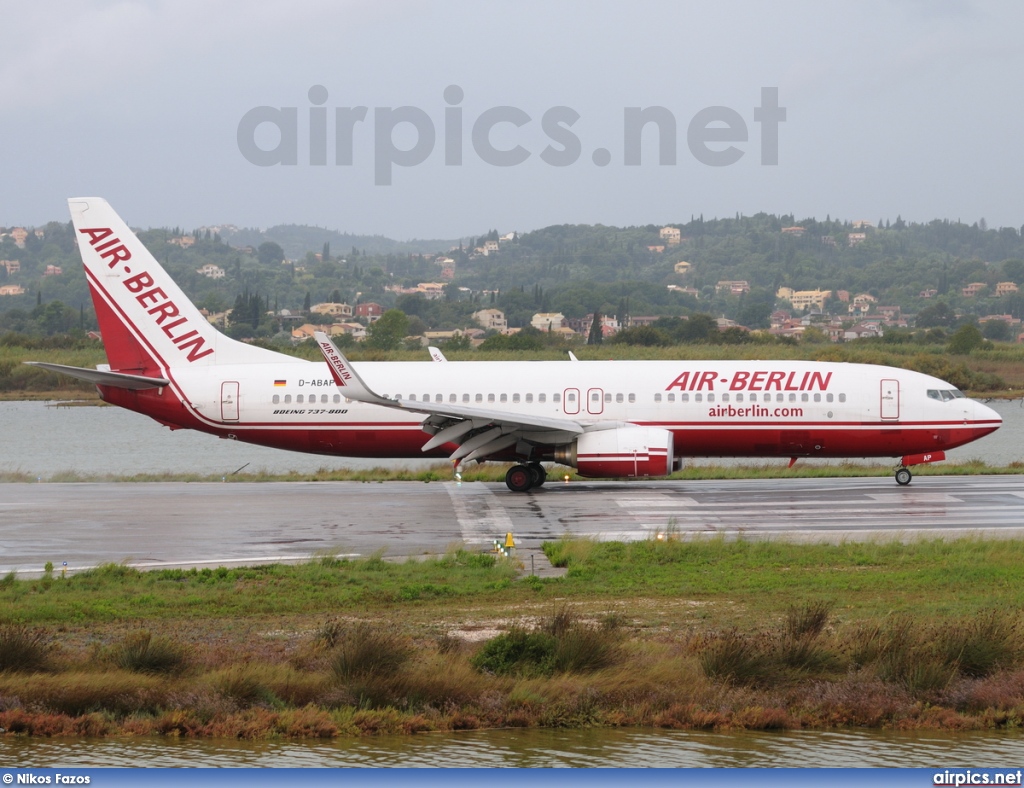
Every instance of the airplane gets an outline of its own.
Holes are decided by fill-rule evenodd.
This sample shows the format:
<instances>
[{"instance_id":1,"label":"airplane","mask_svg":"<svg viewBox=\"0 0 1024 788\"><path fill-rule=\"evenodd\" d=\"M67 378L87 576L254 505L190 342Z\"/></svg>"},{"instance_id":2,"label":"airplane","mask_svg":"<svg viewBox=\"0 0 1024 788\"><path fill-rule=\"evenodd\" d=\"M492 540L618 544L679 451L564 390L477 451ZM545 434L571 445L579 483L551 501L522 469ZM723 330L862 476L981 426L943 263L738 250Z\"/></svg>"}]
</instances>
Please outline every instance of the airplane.
<instances>
[{"instance_id":1,"label":"airplane","mask_svg":"<svg viewBox=\"0 0 1024 788\"><path fill-rule=\"evenodd\" d=\"M875 365L798 361L595 361L349 362L325 334L315 335L325 362L306 361L231 339L211 325L104 199L73 197L68 203L109 364L90 369L40 362L25 362L94 383L105 401L148 416L172 429L192 429L243 442L324 455L372 458L446 457L453 463L509 461L506 484L515 493L540 488L546 480L545 461L574 467L581 477L642 479L669 476L685 459L714 457L785 458L895 457L897 484L909 484L912 466L944 459L946 451L983 437L1001 427L1001 416L938 378L911 371Z\"/></svg>"}]
</instances>

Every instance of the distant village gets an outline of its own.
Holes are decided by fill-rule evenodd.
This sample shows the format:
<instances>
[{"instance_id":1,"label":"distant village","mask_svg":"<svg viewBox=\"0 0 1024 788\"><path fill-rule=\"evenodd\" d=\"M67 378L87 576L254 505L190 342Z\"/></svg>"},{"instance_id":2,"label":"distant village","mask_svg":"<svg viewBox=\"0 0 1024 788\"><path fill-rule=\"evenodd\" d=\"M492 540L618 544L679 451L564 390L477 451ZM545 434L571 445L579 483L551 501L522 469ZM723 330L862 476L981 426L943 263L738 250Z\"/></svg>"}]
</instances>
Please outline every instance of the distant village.
<instances>
[{"instance_id":1,"label":"distant village","mask_svg":"<svg viewBox=\"0 0 1024 788\"><path fill-rule=\"evenodd\" d=\"M799 339L810 328L818 329L832 343L884 336L887 330L913 328L915 314L904 314L899 305L881 304L873 294L826 289L796 290L782 285L775 293L776 308L770 315L770 327L752 329L724 316L716 318L719 328L762 332L773 336ZM389 307L372 300L355 303L319 302L300 312L285 308L272 312L296 343L312 337L317 330L334 336L347 335L357 342L367 337L367 328L382 317ZM652 325L665 315L593 315L571 318L559 312L536 312L529 321L531 328L570 340L585 340L593 335L595 319L599 320L599 335L606 340L625 329ZM460 336L476 347L493 334L515 335L524 328L509 326L504 311L492 306L473 312L471 325L425 332L420 338L424 345L439 344ZM437 281L425 281L412 286L388 284L383 291L394 296L417 294L430 301L444 298L456 275L456 258L447 254L417 255L437 267ZM1010 280L996 283L971 282L959 290L966 299L1000 298L1018 292L1018 285ZM701 289L685 284L695 268L689 261L679 261L672 266L679 282L665 285L666 289L701 300ZM679 227L665 226L659 230L659 243L646 246L649 253L659 256L687 241ZM516 241L516 233L509 233L466 250L463 259L472 260L501 253L503 244ZM977 322L1004 321L1010 329L1009 336L1024 342L1021 320L1007 314L979 315ZM0 241L11 239L17 248L24 248L31 232L41 240L44 231L16 227L0 232ZM874 224L864 220L853 222L843 242L850 247L863 243ZM236 229L229 225L166 238L167 243L186 249L194 245L199 234ZM714 292L740 297L752 290L746 280L719 280ZM228 273L219 265L206 263L195 272L212 280L224 279ZM282 260L296 272L303 272L308 262L322 260L320 253L309 253L304 260ZM19 259L0 260L9 280L22 272ZM24 295L27 290L20 284L4 284L0 286L0 297ZM212 313L202 310L213 325L227 325L232 310ZM497 290L472 291L459 286L460 294L489 298L493 304L499 294ZM782 226L780 235L800 238L807 230L802 225ZM46 265L42 277L62 276L64 270L58 265ZM936 298L936 288L919 292L919 299ZM252 246L242 246L235 250L248 256L257 254ZM823 236L820 243L835 246L835 237Z\"/></svg>"}]
</instances>

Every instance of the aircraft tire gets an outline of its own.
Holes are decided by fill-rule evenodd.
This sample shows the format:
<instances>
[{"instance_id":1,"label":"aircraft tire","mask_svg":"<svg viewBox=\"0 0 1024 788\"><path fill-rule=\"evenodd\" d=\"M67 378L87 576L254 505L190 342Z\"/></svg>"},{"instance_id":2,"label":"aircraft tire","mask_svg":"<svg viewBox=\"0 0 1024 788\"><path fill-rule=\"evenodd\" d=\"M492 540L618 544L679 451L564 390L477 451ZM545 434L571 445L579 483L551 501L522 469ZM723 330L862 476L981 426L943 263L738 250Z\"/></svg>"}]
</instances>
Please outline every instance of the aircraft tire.
<instances>
[{"instance_id":1,"label":"aircraft tire","mask_svg":"<svg viewBox=\"0 0 1024 788\"><path fill-rule=\"evenodd\" d=\"M904 486L909 484L912 478L912 475L909 469L905 468L900 468L895 472L895 477L897 484Z\"/></svg>"},{"instance_id":2,"label":"aircraft tire","mask_svg":"<svg viewBox=\"0 0 1024 788\"><path fill-rule=\"evenodd\" d=\"M508 488L514 492L526 492L531 488L533 481L533 475L529 467L524 465L515 465L508 470L505 481Z\"/></svg>"},{"instance_id":3,"label":"aircraft tire","mask_svg":"<svg viewBox=\"0 0 1024 788\"><path fill-rule=\"evenodd\" d=\"M527 466L530 471L532 479L531 486L533 488L541 487L546 482L547 474L546 470L542 464L535 462L527 464Z\"/></svg>"}]
</instances>

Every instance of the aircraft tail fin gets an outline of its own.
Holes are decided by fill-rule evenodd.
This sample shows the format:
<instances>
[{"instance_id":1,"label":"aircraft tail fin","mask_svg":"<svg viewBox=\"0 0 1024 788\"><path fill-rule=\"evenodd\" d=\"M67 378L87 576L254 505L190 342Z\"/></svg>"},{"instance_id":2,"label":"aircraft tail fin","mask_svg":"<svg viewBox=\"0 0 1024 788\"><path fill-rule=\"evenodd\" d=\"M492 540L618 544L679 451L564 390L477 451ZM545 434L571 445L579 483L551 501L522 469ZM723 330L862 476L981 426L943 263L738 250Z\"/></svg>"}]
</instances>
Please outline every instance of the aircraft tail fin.
<instances>
[{"instance_id":1,"label":"aircraft tail fin","mask_svg":"<svg viewBox=\"0 0 1024 788\"><path fill-rule=\"evenodd\" d=\"M116 212L102 198L71 198L69 204L74 228L110 366L114 371L152 376L173 367L209 366L214 364L271 363L281 360L278 354L242 343L225 336L210 324Z\"/></svg>"}]
</instances>

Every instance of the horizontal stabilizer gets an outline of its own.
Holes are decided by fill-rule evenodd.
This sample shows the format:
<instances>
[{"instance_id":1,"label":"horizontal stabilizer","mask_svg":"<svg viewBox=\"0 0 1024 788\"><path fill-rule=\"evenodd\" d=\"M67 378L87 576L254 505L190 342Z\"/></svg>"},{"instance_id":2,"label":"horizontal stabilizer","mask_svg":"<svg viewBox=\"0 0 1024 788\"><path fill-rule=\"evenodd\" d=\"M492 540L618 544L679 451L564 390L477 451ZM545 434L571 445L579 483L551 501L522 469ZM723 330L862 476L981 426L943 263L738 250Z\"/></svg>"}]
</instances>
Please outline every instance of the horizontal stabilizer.
<instances>
[{"instance_id":1,"label":"horizontal stabilizer","mask_svg":"<svg viewBox=\"0 0 1024 788\"><path fill-rule=\"evenodd\" d=\"M163 387L169 385L170 381L164 378L151 377L107 371L43 362L26 361L25 364L31 365L96 384L131 390L143 390Z\"/></svg>"}]
</instances>

